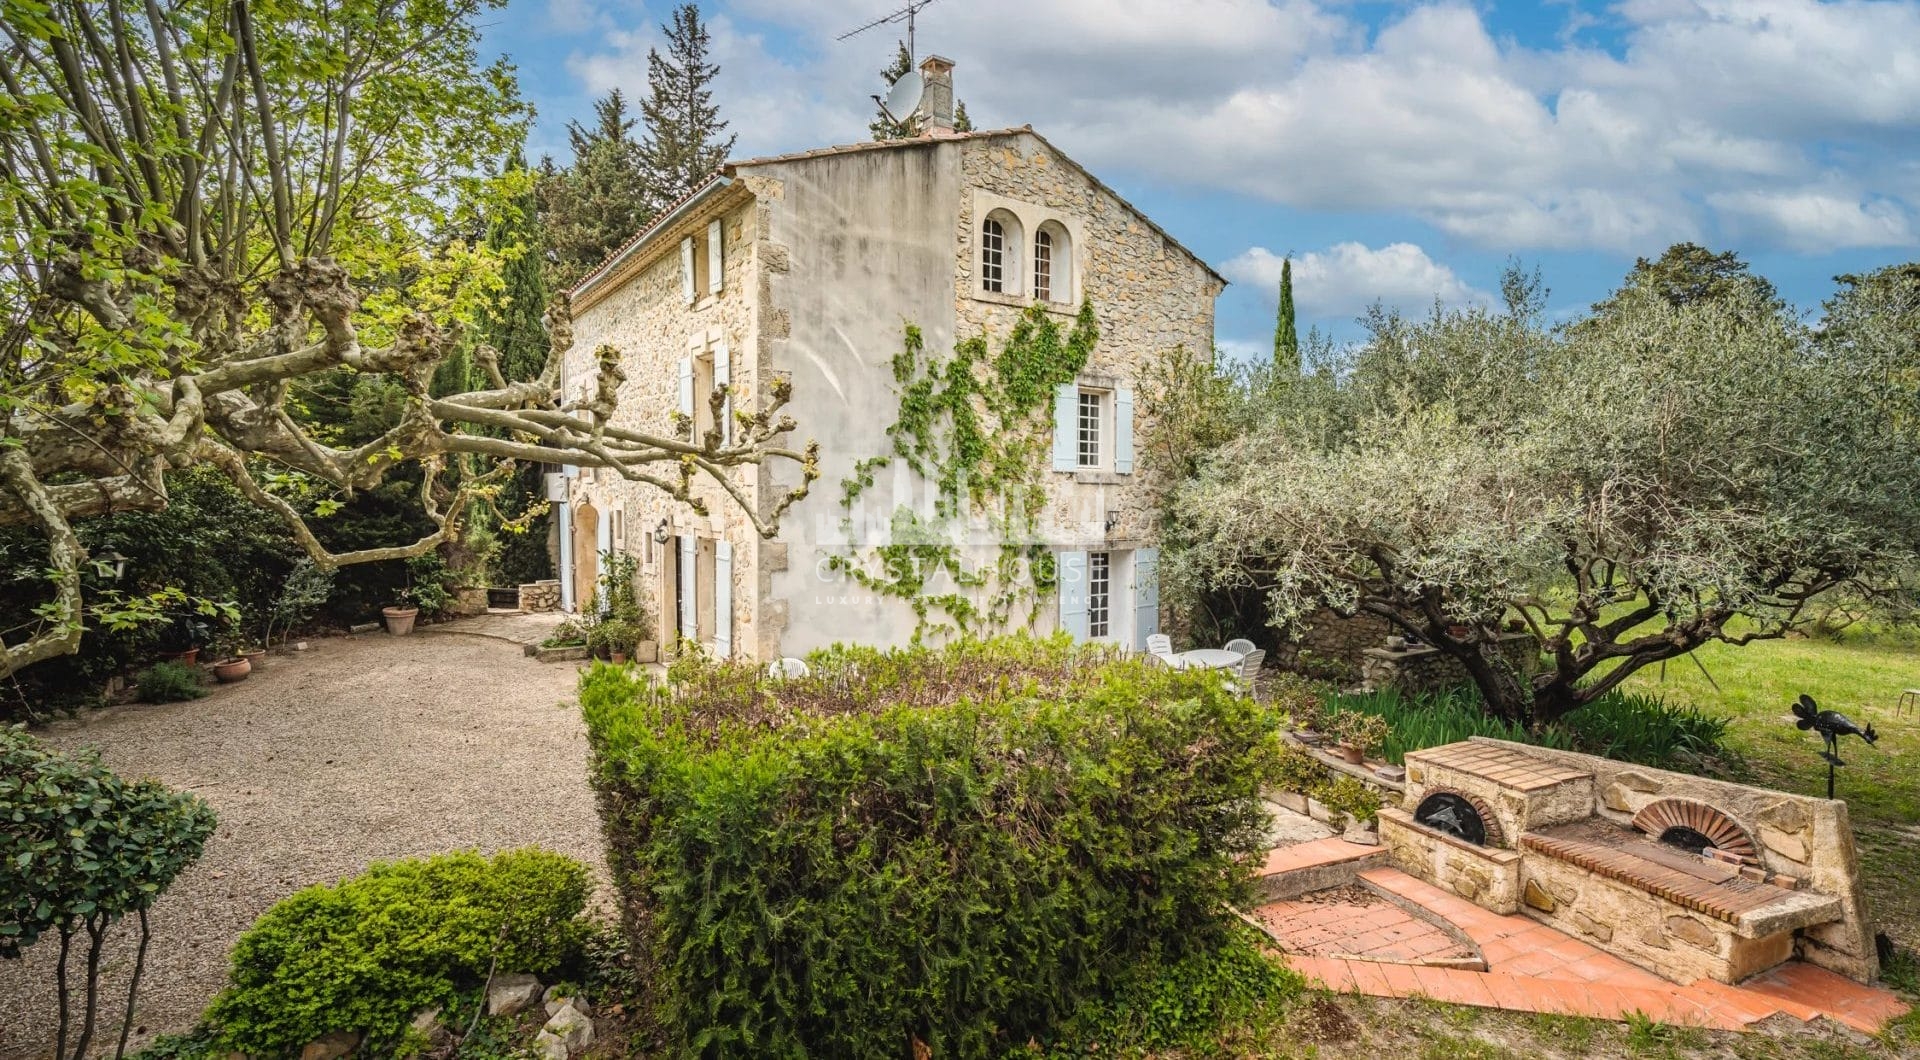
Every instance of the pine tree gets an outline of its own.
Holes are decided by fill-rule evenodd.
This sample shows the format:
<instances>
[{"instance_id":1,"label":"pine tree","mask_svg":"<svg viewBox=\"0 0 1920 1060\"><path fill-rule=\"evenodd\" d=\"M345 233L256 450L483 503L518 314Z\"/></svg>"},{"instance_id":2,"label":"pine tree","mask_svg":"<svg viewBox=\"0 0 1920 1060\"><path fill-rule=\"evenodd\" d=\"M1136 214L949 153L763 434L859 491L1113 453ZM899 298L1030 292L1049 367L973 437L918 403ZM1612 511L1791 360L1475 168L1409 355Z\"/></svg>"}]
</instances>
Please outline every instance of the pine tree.
<instances>
[{"instance_id":1,"label":"pine tree","mask_svg":"<svg viewBox=\"0 0 1920 1060\"><path fill-rule=\"evenodd\" d=\"M734 146L736 136L721 137L727 126L712 98L712 85L721 68L708 60L710 40L695 3L683 3L662 27L668 42L667 56L651 49L648 62L649 97L640 104L648 132L641 146L641 161L648 178L649 203L656 212L681 198L719 169Z\"/></svg>"},{"instance_id":2,"label":"pine tree","mask_svg":"<svg viewBox=\"0 0 1920 1060\"><path fill-rule=\"evenodd\" d=\"M884 108L877 106L875 118L868 127L874 141L884 141L908 138L918 134L918 129L912 115L904 115L897 121L890 118ZM897 41L897 51L894 61L880 71L882 79L890 85L913 73L913 58L904 41ZM973 128L964 101L955 100L954 129L958 132L970 132Z\"/></svg>"},{"instance_id":3,"label":"pine tree","mask_svg":"<svg viewBox=\"0 0 1920 1060\"><path fill-rule=\"evenodd\" d=\"M550 287L569 287L643 227L652 215L640 145L632 137L635 124L622 93L617 88L595 104L596 122L591 128L570 121L567 131L574 158L570 167L558 170L549 159L543 161L537 184L539 213L546 248L552 252L546 278Z\"/></svg>"},{"instance_id":4,"label":"pine tree","mask_svg":"<svg viewBox=\"0 0 1920 1060\"><path fill-rule=\"evenodd\" d=\"M1297 376L1301 369L1300 345L1297 330L1291 274L1291 262L1289 257L1284 259L1279 287L1279 303L1274 343L1274 361L1276 372L1284 376Z\"/></svg>"}]
</instances>

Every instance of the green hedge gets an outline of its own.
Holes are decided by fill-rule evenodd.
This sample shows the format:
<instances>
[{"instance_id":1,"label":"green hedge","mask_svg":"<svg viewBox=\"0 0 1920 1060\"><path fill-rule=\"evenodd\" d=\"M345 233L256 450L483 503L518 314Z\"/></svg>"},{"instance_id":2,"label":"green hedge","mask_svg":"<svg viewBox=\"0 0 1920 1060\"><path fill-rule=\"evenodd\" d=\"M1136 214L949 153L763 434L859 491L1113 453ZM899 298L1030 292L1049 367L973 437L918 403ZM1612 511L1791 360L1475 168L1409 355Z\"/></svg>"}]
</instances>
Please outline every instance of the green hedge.
<instances>
[{"instance_id":1,"label":"green hedge","mask_svg":"<svg viewBox=\"0 0 1920 1060\"><path fill-rule=\"evenodd\" d=\"M775 683L747 664L679 664L672 695L625 669L598 666L583 679L582 698L595 756L594 772L630 931L654 956L663 1023L691 1055L900 1057L917 1036L939 1056L989 1056L1051 1034L1083 1006L1136 974L1142 960L1173 961L1220 942L1227 901L1240 896L1265 823L1257 792L1278 761L1277 716L1222 689L1216 675L1172 673L1050 640L1010 639L886 653L843 648L811 657L812 677Z\"/></svg>"},{"instance_id":2,"label":"green hedge","mask_svg":"<svg viewBox=\"0 0 1920 1060\"><path fill-rule=\"evenodd\" d=\"M579 918L589 890L588 873L576 860L529 848L487 858L471 852L381 864L336 885L307 887L276 904L236 942L229 985L205 1015L220 1046L258 1057L296 1055L305 1043L335 1030L366 1035L370 1055L400 1055L408 1023L420 1009L448 1006L458 993L478 987L490 971L548 973L572 955L587 927Z\"/></svg>"}]
</instances>

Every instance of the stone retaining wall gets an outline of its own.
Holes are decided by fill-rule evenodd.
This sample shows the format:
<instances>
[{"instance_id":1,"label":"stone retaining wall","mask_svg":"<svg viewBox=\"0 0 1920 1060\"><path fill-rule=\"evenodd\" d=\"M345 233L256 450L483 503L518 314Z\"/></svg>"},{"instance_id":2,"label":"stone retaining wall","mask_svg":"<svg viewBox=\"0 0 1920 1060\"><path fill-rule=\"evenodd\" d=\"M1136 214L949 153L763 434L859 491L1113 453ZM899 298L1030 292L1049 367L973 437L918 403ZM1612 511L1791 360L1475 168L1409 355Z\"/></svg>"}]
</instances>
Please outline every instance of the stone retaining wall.
<instances>
[{"instance_id":1,"label":"stone retaining wall","mask_svg":"<svg viewBox=\"0 0 1920 1060\"><path fill-rule=\"evenodd\" d=\"M1361 684L1369 690L1389 688L1412 694L1438 691L1473 684L1460 659L1429 646L1411 647L1397 651L1376 645L1361 652L1360 668ZM1501 635L1500 648L1502 655L1523 675L1532 675L1538 664L1538 650L1535 640L1525 632Z\"/></svg>"},{"instance_id":2,"label":"stone retaining wall","mask_svg":"<svg viewBox=\"0 0 1920 1060\"><path fill-rule=\"evenodd\" d=\"M551 579L522 584L518 587L519 595L519 609L528 612L550 612L559 610L561 603L561 588L558 579Z\"/></svg>"}]
</instances>

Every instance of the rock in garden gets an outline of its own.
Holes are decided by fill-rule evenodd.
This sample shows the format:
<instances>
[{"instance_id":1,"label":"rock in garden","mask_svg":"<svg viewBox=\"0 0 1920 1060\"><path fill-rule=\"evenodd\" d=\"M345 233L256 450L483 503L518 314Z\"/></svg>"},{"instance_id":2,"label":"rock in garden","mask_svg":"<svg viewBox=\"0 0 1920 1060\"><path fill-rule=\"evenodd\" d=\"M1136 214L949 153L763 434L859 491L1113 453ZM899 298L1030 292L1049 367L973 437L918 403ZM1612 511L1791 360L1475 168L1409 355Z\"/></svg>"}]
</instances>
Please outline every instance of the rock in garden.
<instances>
[{"instance_id":1,"label":"rock in garden","mask_svg":"<svg viewBox=\"0 0 1920 1060\"><path fill-rule=\"evenodd\" d=\"M594 1039L593 1020L569 1004L565 1004L549 1019L541 1034L551 1034L559 1038L569 1053L576 1053L591 1045Z\"/></svg>"},{"instance_id":2,"label":"rock in garden","mask_svg":"<svg viewBox=\"0 0 1920 1060\"><path fill-rule=\"evenodd\" d=\"M569 1054L567 1047L560 1037L544 1029L533 1040L531 1051L538 1060L568 1060Z\"/></svg>"},{"instance_id":3,"label":"rock in garden","mask_svg":"<svg viewBox=\"0 0 1920 1060\"><path fill-rule=\"evenodd\" d=\"M556 984L546 990L543 999L545 1012L550 1017L554 1016L561 1008L570 1004L583 1015L592 1016L591 1008L586 999L577 995L577 991L572 987Z\"/></svg>"},{"instance_id":4,"label":"rock in garden","mask_svg":"<svg viewBox=\"0 0 1920 1060\"><path fill-rule=\"evenodd\" d=\"M490 1016L511 1016L527 1008L540 999L543 985L533 975L521 973L508 973L494 978L487 994L487 1011Z\"/></svg>"},{"instance_id":5,"label":"rock in garden","mask_svg":"<svg viewBox=\"0 0 1920 1060\"><path fill-rule=\"evenodd\" d=\"M301 1052L301 1060L337 1060L350 1054L359 1045L360 1037L357 1033L338 1031L323 1036L307 1044Z\"/></svg>"},{"instance_id":6,"label":"rock in garden","mask_svg":"<svg viewBox=\"0 0 1920 1060\"><path fill-rule=\"evenodd\" d=\"M419 1010L410 1023L410 1029L431 1044L437 1044L448 1035L447 1029L441 1019L441 1009L437 1007Z\"/></svg>"}]
</instances>

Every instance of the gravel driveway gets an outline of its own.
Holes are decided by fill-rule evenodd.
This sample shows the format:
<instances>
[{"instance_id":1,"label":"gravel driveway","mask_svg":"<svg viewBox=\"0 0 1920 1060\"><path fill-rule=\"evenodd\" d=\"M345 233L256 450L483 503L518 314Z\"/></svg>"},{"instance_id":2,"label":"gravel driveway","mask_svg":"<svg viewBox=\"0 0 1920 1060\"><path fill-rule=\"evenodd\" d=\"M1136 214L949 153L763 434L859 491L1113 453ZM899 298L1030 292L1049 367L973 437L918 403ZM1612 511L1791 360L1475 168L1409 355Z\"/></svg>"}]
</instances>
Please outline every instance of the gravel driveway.
<instances>
[{"instance_id":1,"label":"gravel driveway","mask_svg":"<svg viewBox=\"0 0 1920 1060\"><path fill-rule=\"evenodd\" d=\"M132 1050L157 1033L189 1029L225 979L228 954L236 937L273 903L310 883L335 881L363 870L370 862L468 848L487 852L535 844L585 860L604 881L601 835L587 779L584 727L571 702L577 671L572 664L539 664L505 640L440 631L399 638L376 634L311 641L308 652L274 656L248 680L187 703L117 707L52 727L40 735L59 748L99 747L108 766L128 775L150 775L203 796L217 812L220 824L202 859L184 873L151 912L153 928ZM51 1055L54 1035L53 971L58 943L46 940L19 962L0 962L0 1060L32 1060ZM125 931L104 976L106 1055L111 1057L134 947ZM445 626L519 635L536 616L526 616L520 629L492 618Z\"/></svg>"}]
</instances>

